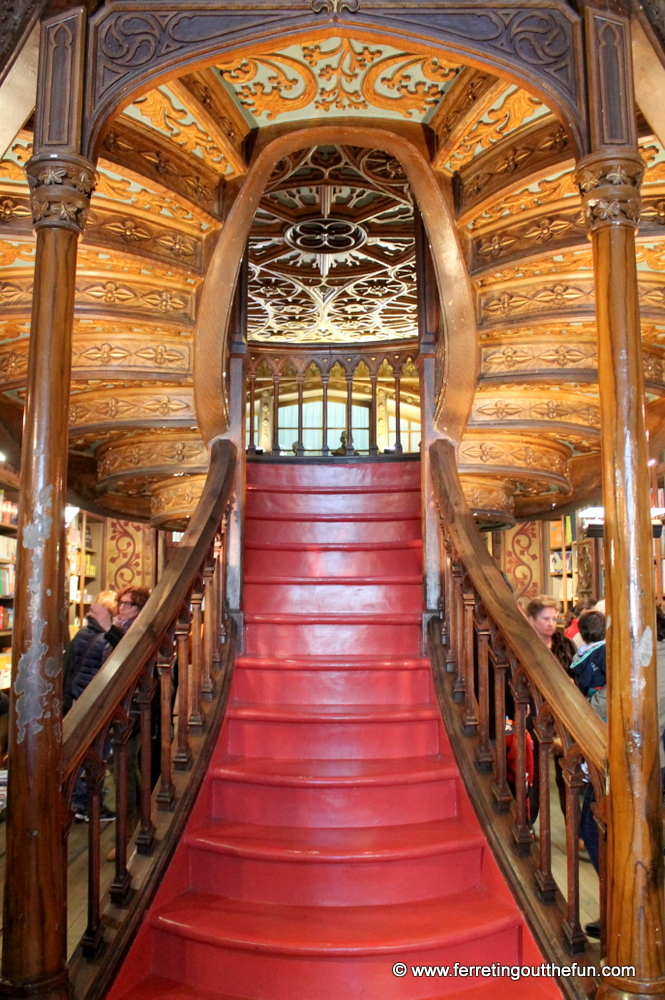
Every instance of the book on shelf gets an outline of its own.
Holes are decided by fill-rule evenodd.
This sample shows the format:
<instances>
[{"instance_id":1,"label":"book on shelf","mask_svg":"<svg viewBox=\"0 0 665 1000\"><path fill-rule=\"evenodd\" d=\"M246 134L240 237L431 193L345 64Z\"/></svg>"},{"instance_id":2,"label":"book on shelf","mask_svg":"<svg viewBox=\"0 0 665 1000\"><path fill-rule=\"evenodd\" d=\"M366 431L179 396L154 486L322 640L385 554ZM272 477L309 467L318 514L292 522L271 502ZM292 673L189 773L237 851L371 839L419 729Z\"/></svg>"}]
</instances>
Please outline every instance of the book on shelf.
<instances>
[{"instance_id":1,"label":"book on shelf","mask_svg":"<svg viewBox=\"0 0 665 1000\"><path fill-rule=\"evenodd\" d=\"M16 558L17 544L17 540L14 536L8 535L0 535L0 560L13 562Z\"/></svg>"},{"instance_id":2,"label":"book on shelf","mask_svg":"<svg viewBox=\"0 0 665 1000\"><path fill-rule=\"evenodd\" d=\"M12 564L5 564L0 566L0 596L5 597L14 595L15 583L15 566Z\"/></svg>"}]
</instances>

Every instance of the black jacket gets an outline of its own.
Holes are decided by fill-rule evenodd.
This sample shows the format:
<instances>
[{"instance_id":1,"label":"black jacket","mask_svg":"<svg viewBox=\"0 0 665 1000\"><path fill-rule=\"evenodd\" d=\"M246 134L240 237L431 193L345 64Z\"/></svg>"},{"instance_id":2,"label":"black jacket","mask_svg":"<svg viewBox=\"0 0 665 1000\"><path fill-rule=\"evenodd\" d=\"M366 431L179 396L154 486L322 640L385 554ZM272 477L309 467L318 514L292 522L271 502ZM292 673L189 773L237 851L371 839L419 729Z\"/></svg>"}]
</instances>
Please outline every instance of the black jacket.
<instances>
[{"instance_id":1,"label":"black jacket","mask_svg":"<svg viewBox=\"0 0 665 1000\"><path fill-rule=\"evenodd\" d=\"M82 693L101 667L111 648L115 647L122 637L123 632L114 625L106 632L93 616L88 615L86 625L81 628L71 640L65 652L64 661L64 710L68 711L72 704Z\"/></svg>"}]
</instances>

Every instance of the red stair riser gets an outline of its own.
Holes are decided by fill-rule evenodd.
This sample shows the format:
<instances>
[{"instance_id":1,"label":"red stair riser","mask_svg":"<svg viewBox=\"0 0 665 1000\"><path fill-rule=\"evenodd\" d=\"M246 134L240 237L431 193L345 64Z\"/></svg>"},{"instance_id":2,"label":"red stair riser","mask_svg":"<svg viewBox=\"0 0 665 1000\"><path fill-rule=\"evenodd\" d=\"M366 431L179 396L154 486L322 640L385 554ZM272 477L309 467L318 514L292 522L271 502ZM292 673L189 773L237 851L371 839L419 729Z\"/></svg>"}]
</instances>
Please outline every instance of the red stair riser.
<instances>
[{"instance_id":1,"label":"red stair riser","mask_svg":"<svg viewBox=\"0 0 665 1000\"><path fill-rule=\"evenodd\" d=\"M249 485L288 487L314 487L334 489L359 488L365 486L370 489L385 486L393 488L420 486L420 463L378 464L371 465L360 462L355 464L321 465L304 466L283 464L271 466L249 463L247 467L247 481Z\"/></svg>"},{"instance_id":2,"label":"red stair riser","mask_svg":"<svg viewBox=\"0 0 665 1000\"><path fill-rule=\"evenodd\" d=\"M373 577L387 575L420 576L422 572L422 554L419 548L411 548L355 551L334 550L304 551L292 550L248 549L245 554L245 572L246 576L337 577L350 577L356 575Z\"/></svg>"},{"instance_id":3,"label":"red stair riser","mask_svg":"<svg viewBox=\"0 0 665 1000\"><path fill-rule=\"evenodd\" d=\"M308 613L330 612L351 614L372 611L379 613L420 613L422 606L422 587L420 582L413 584L364 584L360 582L356 584L317 583L279 584L247 583L245 587L244 608L247 613Z\"/></svg>"},{"instance_id":4,"label":"red stair riser","mask_svg":"<svg viewBox=\"0 0 665 1000\"><path fill-rule=\"evenodd\" d=\"M229 725L229 752L233 755L252 757L270 757L276 759L368 759L395 758L435 754L438 749L438 722L434 720L368 723L285 722L251 721L231 719Z\"/></svg>"},{"instance_id":5,"label":"red stair riser","mask_svg":"<svg viewBox=\"0 0 665 1000\"><path fill-rule=\"evenodd\" d=\"M331 522L307 520L294 520L290 521L247 519L245 526L246 540L253 543L257 542L337 543L403 542L419 538L421 533L420 522L416 520L390 521L359 521Z\"/></svg>"},{"instance_id":6,"label":"red stair riser","mask_svg":"<svg viewBox=\"0 0 665 1000\"><path fill-rule=\"evenodd\" d=\"M393 655L419 656L420 652L420 629L413 625L359 624L265 624L253 623L247 633L245 652L249 655L282 657L292 655L315 655L324 649L337 654L351 653L357 655L384 650Z\"/></svg>"},{"instance_id":7,"label":"red stair riser","mask_svg":"<svg viewBox=\"0 0 665 1000\"><path fill-rule=\"evenodd\" d=\"M190 849L192 888L257 902L296 905L346 906L391 904L444 897L477 885L480 877L482 850L478 846L449 854L441 853L432 856L366 863L332 862L273 861L234 856L203 849Z\"/></svg>"},{"instance_id":8,"label":"red stair riser","mask_svg":"<svg viewBox=\"0 0 665 1000\"><path fill-rule=\"evenodd\" d=\"M378 681L376 670L336 669L331 665L329 669L309 670L283 669L276 665L274 669L244 669L240 664L236 669L234 688L236 698L242 702L261 702L268 705L274 704L293 705L313 703L315 698L317 704L375 704L422 703L427 701L429 696L429 672L426 668L403 670L384 670Z\"/></svg>"},{"instance_id":9,"label":"red stair riser","mask_svg":"<svg viewBox=\"0 0 665 1000\"><path fill-rule=\"evenodd\" d=\"M192 982L200 989L221 989L224 983L233 983L237 994L259 1000L406 1000L429 1000L457 992L471 981L462 979L398 978L391 973L393 962L400 961L413 965L493 964L519 964L519 930L514 928L496 933L484 939L455 944L447 948L412 950L405 948L383 955L356 955L351 962L343 958L316 956L309 957L253 952L228 947L218 948L212 945L184 939L155 930L155 951L160 954L159 974Z\"/></svg>"},{"instance_id":10,"label":"red stair riser","mask_svg":"<svg viewBox=\"0 0 665 1000\"><path fill-rule=\"evenodd\" d=\"M400 492L376 494L370 493L345 494L299 493L273 493L269 489L248 494L247 512L251 517L264 516L269 519L272 514L298 513L318 515L333 514L340 519L351 519L356 514L381 512L385 514L389 512L399 515L403 513L418 513L420 509L420 492Z\"/></svg>"},{"instance_id":11,"label":"red stair riser","mask_svg":"<svg viewBox=\"0 0 665 1000\"><path fill-rule=\"evenodd\" d=\"M402 825L406 819L411 823L429 822L455 816L457 807L457 787L455 779L443 778L439 781L385 785L369 785L326 787L295 787L287 785L261 785L251 782L215 780L213 787L213 817L231 821L254 823L260 825L306 827L366 827Z\"/></svg>"}]
</instances>

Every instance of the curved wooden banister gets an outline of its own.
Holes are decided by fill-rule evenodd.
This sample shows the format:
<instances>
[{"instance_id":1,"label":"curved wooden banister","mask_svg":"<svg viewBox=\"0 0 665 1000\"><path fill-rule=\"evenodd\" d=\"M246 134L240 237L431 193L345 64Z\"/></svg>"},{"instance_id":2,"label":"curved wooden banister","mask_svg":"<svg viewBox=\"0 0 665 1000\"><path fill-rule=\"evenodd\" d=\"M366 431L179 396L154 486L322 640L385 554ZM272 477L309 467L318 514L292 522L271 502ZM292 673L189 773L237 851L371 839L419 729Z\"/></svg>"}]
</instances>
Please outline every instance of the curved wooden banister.
<instances>
[{"instance_id":1,"label":"curved wooden banister","mask_svg":"<svg viewBox=\"0 0 665 1000\"><path fill-rule=\"evenodd\" d=\"M491 617L500 627L503 638L519 661L534 687L539 690L555 716L567 729L581 749L586 760L602 771L607 764L607 726L594 711L577 687L570 682L554 657L547 649L520 612L509 588L483 542L463 494L458 476L454 446L449 441L439 440L430 447L432 476L436 498L448 532L467 573Z\"/></svg>"},{"instance_id":2,"label":"curved wooden banister","mask_svg":"<svg viewBox=\"0 0 665 1000\"><path fill-rule=\"evenodd\" d=\"M91 745L97 734L106 729L123 697L133 690L144 665L155 653L165 631L178 613L200 569L203 560L214 539L232 490L236 448L229 440L217 440L212 445L210 467L202 495L188 525L183 538L172 560L131 629L114 650L67 715L63 724L62 765L61 775L63 782L79 766L87 748Z\"/></svg>"}]
</instances>

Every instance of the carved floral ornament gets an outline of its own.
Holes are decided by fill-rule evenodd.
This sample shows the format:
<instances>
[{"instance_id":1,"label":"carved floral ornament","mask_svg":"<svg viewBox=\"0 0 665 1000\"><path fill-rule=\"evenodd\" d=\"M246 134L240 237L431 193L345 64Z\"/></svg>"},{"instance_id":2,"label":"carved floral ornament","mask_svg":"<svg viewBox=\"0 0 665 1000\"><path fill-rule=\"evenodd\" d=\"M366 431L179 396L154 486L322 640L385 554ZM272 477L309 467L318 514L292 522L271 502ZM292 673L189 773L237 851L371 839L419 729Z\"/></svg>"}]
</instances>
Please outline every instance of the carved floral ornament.
<instances>
[{"instance_id":1,"label":"carved floral ornament","mask_svg":"<svg viewBox=\"0 0 665 1000\"><path fill-rule=\"evenodd\" d=\"M88 161L74 154L61 155L41 154L30 159L25 166L31 191L31 206L34 226L38 228L47 225L63 227L80 233L84 228L92 193L96 183L96 175L93 165Z\"/></svg>"},{"instance_id":2,"label":"carved floral ornament","mask_svg":"<svg viewBox=\"0 0 665 1000\"><path fill-rule=\"evenodd\" d=\"M514 484L493 479L462 474L460 480L465 499L472 510L481 511L488 513L502 513L512 517L514 508Z\"/></svg>"},{"instance_id":3,"label":"carved floral ornament","mask_svg":"<svg viewBox=\"0 0 665 1000\"><path fill-rule=\"evenodd\" d=\"M305 46L295 45L284 51L248 55L239 60L216 64L218 71L234 88L240 102L255 118L271 121L288 116L310 117L314 114L344 113L373 110L418 121L439 103L447 88L460 70L458 65L449 65L438 57L398 51L387 45L376 45L348 38L333 37L320 44ZM330 6L333 0L312 0L324 6ZM356 0L338 0L346 4Z\"/></svg>"},{"instance_id":4,"label":"carved floral ornament","mask_svg":"<svg viewBox=\"0 0 665 1000\"><path fill-rule=\"evenodd\" d=\"M576 171L576 180L580 190L588 226L592 230L611 225L628 225L637 229L640 213L640 186L646 167L642 157L629 151L608 149L588 156L579 162Z\"/></svg>"}]
</instances>

